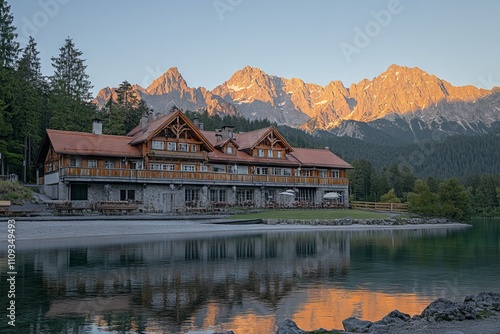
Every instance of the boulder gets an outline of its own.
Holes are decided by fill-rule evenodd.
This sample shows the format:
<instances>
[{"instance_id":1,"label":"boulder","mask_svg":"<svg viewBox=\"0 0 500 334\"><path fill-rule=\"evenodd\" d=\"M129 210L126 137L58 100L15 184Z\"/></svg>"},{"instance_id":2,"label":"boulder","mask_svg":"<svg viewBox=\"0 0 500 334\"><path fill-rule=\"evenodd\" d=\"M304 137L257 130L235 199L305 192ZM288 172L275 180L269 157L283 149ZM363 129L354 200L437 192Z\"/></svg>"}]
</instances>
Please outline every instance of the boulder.
<instances>
[{"instance_id":1,"label":"boulder","mask_svg":"<svg viewBox=\"0 0 500 334\"><path fill-rule=\"evenodd\" d=\"M421 317L433 320L439 321L443 320L448 321L456 320L460 321L468 319L477 319L477 312L472 306L464 304L454 302L450 300L443 298L439 298L427 306L422 312Z\"/></svg>"},{"instance_id":2,"label":"boulder","mask_svg":"<svg viewBox=\"0 0 500 334\"><path fill-rule=\"evenodd\" d=\"M377 321L377 323L381 323L386 325L393 324L402 324L411 321L411 319L410 315L401 312L397 310L393 310L395 311L392 311L387 315L379 321Z\"/></svg>"},{"instance_id":3,"label":"boulder","mask_svg":"<svg viewBox=\"0 0 500 334\"><path fill-rule=\"evenodd\" d=\"M304 331L299 328L298 327L294 321L290 319L285 319L284 321L279 324L276 334L306 334L308 333Z\"/></svg>"},{"instance_id":4,"label":"boulder","mask_svg":"<svg viewBox=\"0 0 500 334\"><path fill-rule=\"evenodd\" d=\"M368 333L370 329L370 328L373 324L371 321L361 320L354 317L349 317L351 318L344 319L342 322L345 331L349 332L358 333Z\"/></svg>"},{"instance_id":5,"label":"boulder","mask_svg":"<svg viewBox=\"0 0 500 334\"><path fill-rule=\"evenodd\" d=\"M481 292L480 294L467 296L464 299L464 304L476 308L500 311L500 293L486 292Z\"/></svg>"}]
</instances>

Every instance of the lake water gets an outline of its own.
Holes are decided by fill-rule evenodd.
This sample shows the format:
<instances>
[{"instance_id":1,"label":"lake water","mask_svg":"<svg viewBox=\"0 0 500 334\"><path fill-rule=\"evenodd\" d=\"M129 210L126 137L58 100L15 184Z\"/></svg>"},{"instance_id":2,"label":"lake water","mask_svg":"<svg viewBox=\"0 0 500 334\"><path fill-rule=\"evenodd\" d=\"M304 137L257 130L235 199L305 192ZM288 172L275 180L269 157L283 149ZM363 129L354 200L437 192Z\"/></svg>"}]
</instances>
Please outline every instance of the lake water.
<instances>
[{"instance_id":1,"label":"lake water","mask_svg":"<svg viewBox=\"0 0 500 334\"><path fill-rule=\"evenodd\" d=\"M48 244L22 247L17 257L16 306L16 333L207 333L213 331L233 330L237 333L275 333L278 322L290 317L304 330L342 328L341 320L351 316L377 321L395 308L411 315L420 313L432 300L442 296L460 302L465 295L486 291L500 292L500 220L474 221L473 227L464 229L433 229L415 230L237 233L214 235L193 235L187 238L161 235L131 239L103 238L83 241L69 240ZM7 283L5 253L1 253L1 309L5 311ZM6 328L3 318L0 328Z\"/></svg>"}]
</instances>

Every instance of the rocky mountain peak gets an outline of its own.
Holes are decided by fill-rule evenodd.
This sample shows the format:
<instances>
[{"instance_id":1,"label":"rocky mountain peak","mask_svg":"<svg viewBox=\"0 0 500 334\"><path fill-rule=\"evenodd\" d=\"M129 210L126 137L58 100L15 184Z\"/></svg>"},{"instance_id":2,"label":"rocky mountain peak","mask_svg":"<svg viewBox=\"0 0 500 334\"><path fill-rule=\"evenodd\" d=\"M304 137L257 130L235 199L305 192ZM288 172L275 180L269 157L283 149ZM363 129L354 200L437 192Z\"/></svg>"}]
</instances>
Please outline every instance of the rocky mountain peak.
<instances>
[{"instance_id":1,"label":"rocky mountain peak","mask_svg":"<svg viewBox=\"0 0 500 334\"><path fill-rule=\"evenodd\" d=\"M177 67L173 67L168 69L165 73L151 83L146 89L148 94L156 95L167 94L173 91L180 91L185 92L190 90L186 82L180 73Z\"/></svg>"}]
</instances>

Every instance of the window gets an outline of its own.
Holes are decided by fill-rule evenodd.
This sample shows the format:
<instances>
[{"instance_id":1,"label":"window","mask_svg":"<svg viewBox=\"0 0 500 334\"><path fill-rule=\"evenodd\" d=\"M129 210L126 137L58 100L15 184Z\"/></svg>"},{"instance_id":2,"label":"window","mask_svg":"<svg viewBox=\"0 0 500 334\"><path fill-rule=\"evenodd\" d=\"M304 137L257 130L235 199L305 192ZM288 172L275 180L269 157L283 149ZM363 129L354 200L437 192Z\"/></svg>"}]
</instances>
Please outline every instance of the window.
<instances>
[{"instance_id":1,"label":"window","mask_svg":"<svg viewBox=\"0 0 500 334\"><path fill-rule=\"evenodd\" d=\"M108 169L113 169L114 167L114 161L107 160L105 163L105 168Z\"/></svg>"},{"instance_id":2,"label":"window","mask_svg":"<svg viewBox=\"0 0 500 334\"><path fill-rule=\"evenodd\" d=\"M332 170L332 177L335 178L339 178L340 176L339 170Z\"/></svg>"},{"instance_id":3,"label":"window","mask_svg":"<svg viewBox=\"0 0 500 334\"><path fill-rule=\"evenodd\" d=\"M88 189L87 184L71 184L70 187L70 200L87 200L88 198Z\"/></svg>"},{"instance_id":4,"label":"window","mask_svg":"<svg viewBox=\"0 0 500 334\"><path fill-rule=\"evenodd\" d=\"M327 170L323 170L323 169L319 171L320 175L320 177L324 178L327 177Z\"/></svg>"},{"instance_id":5,"label":"window","mask_svg":"<svg viewBox=\"0 0 500 334\"><path fill-rule=\"evenodd\" d=\"M195 165L182 165L182 166L181 170L184 171L192 172L195 171Z\"/></svg>"},{"instance_id":6,"label":"window","mask_svg":"<svg viewBox=\"0 0 500 334\"><path fill-rule=\"evenodd\" d=\"M247 202L253 202L253 190L247 189L238 189L236 193L237 202L240 204Z\"/></svg>"},{"instance_id":7,"label":"window","mask_svg":"<svg viewBox=\"0 0 500 334\"><path fill-rule=\"evenodd\" d=\"M268 168L266 167L257 167L256 170L256 174L259 175L267 175L268 173Z\"/></svg>"},{"instance_id":8,"label":"window","mask_svg":"<svg viewBox=\"0 0 500 334\"><path fill-rule=\"evenodd\" d=\"M53 170L53 164L51 163L50 162L47 166L47 170L48 172L52 172Z\"/></svg>"},{"instance_id":9,"label":"window","mask_svg":"<svg viewBox=\"0 0 500 334\"><path fill-rule=\"evenodd\" d=\"M289 168L284 168L283 171L283 175L286 176L291 176L291 169Z\"/></svg>"},{"instance_id":10,"label":"window","mask_svg":"<svg viewBox=\"0 0 500 334\"><path fill-rule=\"evenodd\" d=\"M185 192L185 201L187 206L196 206L193 204L199 200L199 189L186 189Z\"/></svg>"},{"instance_id":11,"label":"window","mask_svg":"<svg viewBox=\"0 0 500 334\"><path fill-rule=\"evenodd\" d=\"M226 170L224 165L212 165L212 171L215 172L220 173L224 173Z\"/></svg>"},{"instance_id":12,"label":"window","mask_svg":"<svg viewBox=\"0 0 500 334\"><path fill-rule=\"evenodd\" d=\"M235 174L239 173L238 172L238 170L237 165L228 165L227 167L228 173Z\"/></svg>"},{"instance_id":13,"label":"window","mask_svg":"<svg viewBox=\"0 0 500 334\"><path fill-rule=\"evenodd\" d=\"M208 166L204 165L201 165L200 167L200 171L205 172L209 171L208 170Z\"/></svg>"},{"instance_id":14,"label":"window","mask_svg":"<svg viewBox=\"0 0 500 334\"><path fill-rule=\"evenodd\" d=\"M76 158L71 158L70 161L70 167L80 167L81 163L80 159Z\"/></svg>"},{"instance_id":15,"label":"window","mask_svg":"<svg viewBox=\"0 0 500 334\"><path fill-rule=\"evenodd\" d=\"M277 151L277 158L281 158L282 156L282 152L281 151Z\"/></svg>"},{"instance_id":16,"label":"window","mask_svg":"<svg viewBox=\"0 0 500 334\"><path fill-rule=\"evenodd\" d=\"M143 166L142 161L133 161L131 162L130 163L130 168L133 169L143 169Z\"/></svg>"},{"instance_id":17,"label":"window","mask_svg":"<svg viewBox=\"0 0 500 334\"><path fill-rule=\"evenodd\" d=\"M283 171L282 168L275 168L274 170L274 174L277 175L282 175Z\"/></svg>"},{"instance_id":18,"label":"window","mask_svg":"<svg viewBox=\"0 0 500 334\"><path fill-rule=\"evenodd\" d=\"M296 193L296 200L299 201L304 201L313 202L314 200L314 196L315 192L314 189L307 188L305 189L299 189L298 193Z\"/></svg>"},{"instance_id":19,"label":"window","mask_svg":"<svg viewBox=\"0 0 500 334\"><path fill-rule=\"evenodd\" d=\"M88 160L88 168L97 168L97 160Z\"/></svg>"},{"instance_id":20,"label":"window","mask_svg":"<svg viewBox=\"0 0 500 334\"><path fill-rule=\"evenodd\" d=\"M179 143L179 151L185 152L189 152L189 144L183 143Z\"/></svg>"},{"instance_id":21,"label":"window","mask_svg":"<svg viewBox=\"0 0 500 334\"><path fill-rule=\"evenodd\" d=\"M154 149L163 150L164 148L164 142L162 141L152 141L152 149Z\"/></svg>"},{"instance_id":22,"label":"window","mask_svg":"<svg viewBox=\"0 0 500 334\"><path fill-rule=\"evenodd\" d=\"M135 190L127 190L124 189L120 190L120 200L123 201L131 200L135 200Z\"/></svg>"},{"instance_id":23,"label":"window","mask_svg":"<svg viewBox=\"0 0 500 334\"><path fill-rule=\"evenodd\" d=\"M192 152L197 152L198 150L198 146L196 144L192 144L191 149Z\"/></svg>"},{"instance_id":24,"label":"window","mask_svg":"<svg viewBox=\"0 0 500 334\"><path fill-rule=\"evenodd\" d=\"M226 191L222 189L210 189L209 196L209 198L210 202L226 202Z\"/></svg>"},{"instance_id":25,"label":"window","mask_svg":"<svg viewBox=\"0 0 500 334\"><path fill-rule=\"evenodd\" d=\"M264 157L264 150L262 149L258 149L258 157Z\"/></svg>"},{"instance_id":26,"label":"window","mask_svg":"<svg viewBox=\"0 0 500 334\"><path fill-rule=\"evenodd\" d=\"M273 158L273 150L268 150L267 153L267 157L269 158Z\"/></svg>"},{"instance_id":27,"label":"window","mask_svg":"<svg viewBox=\"0 0 500 334\"><path fill-rule=\"evenodd\" d=\"M176 143L174 142L167 142L167 150L170 151L176 151Z\"/></svg>"},{"instance_id":28,"label":"window","mask_svg":"<svg viewBox=\"0 0 500 334\"><path fill-rule=\"evenodd\" d=\"M150 165L150 169L153 170L163 170L172 171L175 169L175 165L171 164L165 164L155 163L151 163Z\"/></svg>"},{"instance_id":29,"label":"window","mask_svg":"<svg viewBox=\"0 0 500 334\"><path fill-rule=\"evenodd\" d=\"M303 169L301 175L304 176L308 177L311 176L311 170L307 169Z\"/></svg>"},{"instance_id":30,"label":"window","mask_svg":"<svg viewBox=\"0 0 500 334\"><path fill-rule=\"evenodd\" d=\"M233 152L232 147L231 146L227 146L226 149L226 154L232 154Z\"/></svg>"}]
</instances>

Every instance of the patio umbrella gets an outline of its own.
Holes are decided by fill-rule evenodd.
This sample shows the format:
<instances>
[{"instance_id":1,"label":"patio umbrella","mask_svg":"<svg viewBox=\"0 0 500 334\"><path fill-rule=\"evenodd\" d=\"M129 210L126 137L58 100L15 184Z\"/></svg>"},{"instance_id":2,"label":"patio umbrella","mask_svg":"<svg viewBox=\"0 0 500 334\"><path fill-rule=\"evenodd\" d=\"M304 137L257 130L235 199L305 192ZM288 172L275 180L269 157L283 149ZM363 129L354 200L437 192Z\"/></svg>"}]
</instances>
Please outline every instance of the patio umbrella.
<instances>
[{"instance_id":1,"label":"patio umbrella","mask_svg":"<svg viewBox=\"0 0 500 334\"><path fill-rule=\"evenodd\" d=\"M340 197L338 193L334 192L330 192L325 194L324 193L323 199L338 199Z\"/></svg>"},{"instance_id":2,"label":"patio umbrella","mask_svg":"<svg viewBox=\"0 0 500 334\"><path fill-rule=\"evenodd\" d=\"M295 196L295 193L292 191L287 191L289 190L278 193L281 195L290 196Z\"/></svg>"}]
</instances>

